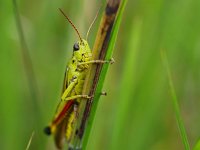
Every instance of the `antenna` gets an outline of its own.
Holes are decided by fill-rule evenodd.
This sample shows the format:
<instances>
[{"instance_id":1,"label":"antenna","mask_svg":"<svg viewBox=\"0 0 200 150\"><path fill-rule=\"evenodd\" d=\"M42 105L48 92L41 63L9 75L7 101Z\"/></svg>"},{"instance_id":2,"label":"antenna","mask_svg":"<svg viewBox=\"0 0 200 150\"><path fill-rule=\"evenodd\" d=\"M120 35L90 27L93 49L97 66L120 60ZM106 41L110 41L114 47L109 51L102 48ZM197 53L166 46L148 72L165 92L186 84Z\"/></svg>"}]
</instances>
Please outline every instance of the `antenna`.
<instances>
[{"instance_id":1,"label":"antenna","mask_svg":"<svg viewBox=\"0 0 200 150\"><path fill-rule=\"evenodd\" d=\"M97 12L95 16L95 17L90 25L86 35L86 41L87 41L89 33L92 27L96 20L98 15L101 8L102 7L100 7Z\"/></svg>"},{"instance_id":2,"label":"antenna","mask_svg":"<svg viewBox=\"0 0 200 150\"><path fill-rule=\"evenodd\" d=\"M63 9L59 8L60 11L66 18L75 30L77 33L80 39L81 42L82 40L82 39L78 31L78 30L72 22L62 10Z\"/></svg>"}]
</instances>

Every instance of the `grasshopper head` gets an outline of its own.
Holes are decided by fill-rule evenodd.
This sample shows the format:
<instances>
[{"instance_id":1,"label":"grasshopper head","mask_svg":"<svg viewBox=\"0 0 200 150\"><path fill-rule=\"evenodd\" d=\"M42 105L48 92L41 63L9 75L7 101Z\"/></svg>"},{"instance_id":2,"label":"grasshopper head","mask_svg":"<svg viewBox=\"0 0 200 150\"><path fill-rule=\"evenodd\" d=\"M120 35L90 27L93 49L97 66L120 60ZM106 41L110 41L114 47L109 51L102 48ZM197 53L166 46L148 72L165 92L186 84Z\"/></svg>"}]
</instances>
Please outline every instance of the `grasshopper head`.
<instances>
[{"instance_id":1,"label":"grasshopper head","mask_svg":"<svg viewBox=\"0 0 200 150\"><path fill-rule=\"evenodd\" d=\"M73 47L73 57L75 57L78 62L85 62L91 60L92 55L91 50L89 46L87 41L83 39L82 40L75 43Z\"/></svg>"}]
</instances>

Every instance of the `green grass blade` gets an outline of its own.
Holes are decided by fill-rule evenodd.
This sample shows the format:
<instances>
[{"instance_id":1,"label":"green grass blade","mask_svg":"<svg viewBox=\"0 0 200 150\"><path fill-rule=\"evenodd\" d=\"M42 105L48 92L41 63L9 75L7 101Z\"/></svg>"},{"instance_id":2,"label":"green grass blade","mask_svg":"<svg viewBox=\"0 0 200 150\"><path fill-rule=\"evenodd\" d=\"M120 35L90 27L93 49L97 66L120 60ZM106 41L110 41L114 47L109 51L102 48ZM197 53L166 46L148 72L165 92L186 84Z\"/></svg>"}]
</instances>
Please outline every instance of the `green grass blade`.
<instances>
[{"instance_id":1,"label":"green grass blade","mask_svg":"<svg viewBox=\"0 0 200 150\"><path fill-rule=\"evenodd\" d=\"M139 47L141 34L142 22L139 20L137 20L137 23L133 24L132 32L131 30L130 33L130 38L126 41L131 41L128 43L132 43L127 47L127 51L124 53L126 53L124 57L125 60L124 65L125 63L124 68L122 71L123 72L122 76L122 80L120 86L123 87L128 87L135 84L135 75L137 74L135 70L136 63ZM131 101L133 101L132 93L133 93L135 88L132 86L132 88L127 88L120 90L120 94L119 98L120 100L118 105L119 107L117 108L118 112L116 114L115 124L117 124L114 126L113 133L114 135L112 136L111 149L115 150L115 149L119 148L118 142L118 139L120 139L121 131L124 131L124 124L126 121L127 111L129 111L129 106L131 105ZM134 107L131 108L134 109ZM130 70L131 67L131 72Z\"/></svg>"},{"instance_id":2,"label":"green grass blade","mask_svg":"<svg viewBox=\"0 0 200 150\"><path fill-rule=\"evenodd\" d=\"M22 25L21 20L19 13L18 6L16 0L12 0L14 13L15 16L16 24L18 31L20 39L21 45L21 52L23 60L25 70L27 78L29 84L30 92L32 97L32 101L34 102L36 112L39 112L38 99L38 92L37 81L35 75L35 71L34 71L31 57L29 53L29 51L25 37ZM40 113L38 116L38 118L40 114L41 115Z\"/></svg>"},{"instance_id":3,"label":"green grass blade","mask_svg":"<svg viewBox=\"0 0 200 150\"><path fill-rule=\"evenodd\" d=\"M200 150L200 141L199 139L195 146L193 150Z\"/></svg>"},{"instance_id":4,"label":"green grass blade","mask_svg":"<svg viewBox=\"0 0 200 150\"><path fill-rule=\"evenodd\" d=\"M27 145L26 150L29 150L31 144L34 136L34 130L31 135Z\"/></svg>"},{"instance_id":5,"label":"green grass blade","mask_svg":"<svg viewBox=\"0 0 200 150\"><path fill-rule=\"evenodd\" d=\"M169 83L170 90L172 98L174 110L175 112L177 122L181 137L182 141L184 145L185 150L190 150L190 148L187 136L185 126L184 128L184 123L182 119L179 107L178 100L176 94L176 93L173 82L170 69L167 57L163 49L161 52L162 60L165 66L167 73L167 75Z\"/></svg>"}]
</instances>

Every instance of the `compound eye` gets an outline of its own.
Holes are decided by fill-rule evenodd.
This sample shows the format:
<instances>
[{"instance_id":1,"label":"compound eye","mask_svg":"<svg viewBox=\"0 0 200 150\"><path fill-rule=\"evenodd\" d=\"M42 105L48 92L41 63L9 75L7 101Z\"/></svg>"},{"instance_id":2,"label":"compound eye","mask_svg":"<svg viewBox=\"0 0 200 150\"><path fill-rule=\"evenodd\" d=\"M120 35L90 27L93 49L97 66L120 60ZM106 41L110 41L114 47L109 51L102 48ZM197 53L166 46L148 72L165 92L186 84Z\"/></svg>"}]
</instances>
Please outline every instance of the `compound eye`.
<instances>
[{"instance_id":1,"label":"compound eye","mask_svg":"<svg viewBox=\"0 0 200 150\"><path fill-rule=\"evenodd\" d=\"M73 47L74 52L75 51L78 51L79 49L79 44L77 43L75 43Z\"/></svg>"}]
</instances>

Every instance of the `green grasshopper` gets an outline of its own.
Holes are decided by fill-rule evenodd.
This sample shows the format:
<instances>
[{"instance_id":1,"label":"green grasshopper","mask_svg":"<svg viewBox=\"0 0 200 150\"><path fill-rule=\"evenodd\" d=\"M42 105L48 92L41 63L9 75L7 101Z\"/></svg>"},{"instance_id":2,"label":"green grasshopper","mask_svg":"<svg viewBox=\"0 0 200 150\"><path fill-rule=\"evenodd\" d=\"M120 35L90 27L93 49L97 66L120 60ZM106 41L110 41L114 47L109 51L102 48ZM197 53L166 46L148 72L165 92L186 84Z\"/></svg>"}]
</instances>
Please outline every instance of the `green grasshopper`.
<instances>
[{"instance_id":1,"label":"green grasshopper","mask_svg":"<svg viewBox=\"0 0 200 150\"><path fill-rule=\"evenodd\" d=\"M60 103L59 103L54 117L50 125L45 128L44 132L48 135L54 134L55 143L57 148L62 149L65 140L63 139L66 139L68 143L70 143L73 127L74 122L76 119L78 115L77 114L77 109L81 99L89 99L93 97L91 96L82 94L82 91L85 79L90 66L90 64L107 63L112 63L115 61L112 59L108 61L102 60L93 60L92 56L92 52L86 40L82 39L77 29L72 22L64 13L61 9L59 9L61 12L66 18L75 30L78 35L80 40L74 44L73 49L73 55L68 64L66 68L62 92L61 99ZM88 36L89 31L97 16L97 14L94 20L90 26L88 30L87 35Z\"/></svg>"}]
</instances>

